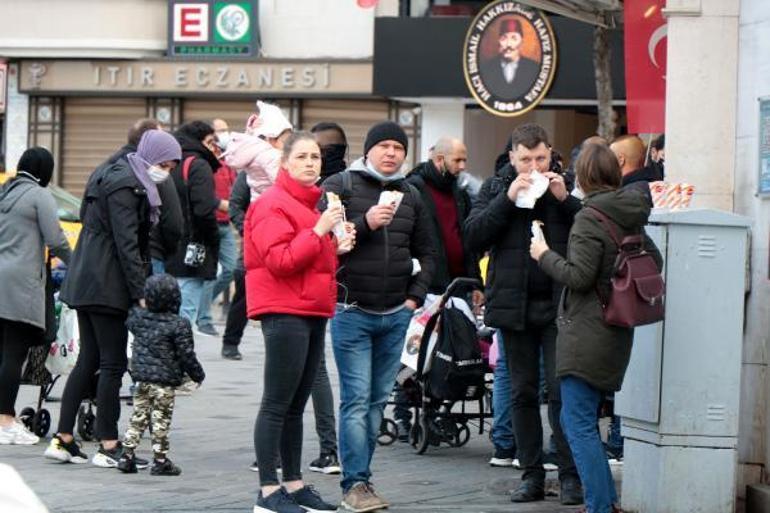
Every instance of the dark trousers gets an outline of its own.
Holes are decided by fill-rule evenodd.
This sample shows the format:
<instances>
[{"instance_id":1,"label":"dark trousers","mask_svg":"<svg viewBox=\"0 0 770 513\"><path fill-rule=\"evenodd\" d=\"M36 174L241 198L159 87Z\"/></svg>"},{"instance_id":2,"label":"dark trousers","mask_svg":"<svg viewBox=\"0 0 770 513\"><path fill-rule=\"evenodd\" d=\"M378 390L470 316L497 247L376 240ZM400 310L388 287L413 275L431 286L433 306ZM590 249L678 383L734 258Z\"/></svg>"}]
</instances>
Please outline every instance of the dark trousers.
<instances>
[{"instance_id":1,"label":"dark trousers","mask_svg":"<svg viewBox=\"0 0 770 513\"><path fill-rule=\"evenodd\" d=\"M545 376L549 392L548 397L548 409L549 423L553 432L557 450L557 460L560 478L577 476L575 465L560 423L561 402L560 389L555 377L555 350L557 331L556 325L552 323L544 326L527 325L526 329L522 331L501 330L512 386L513 424L518 456L521 466L524 471L523 479L535 479L542 482L545 477L542 458L543 436L539 401L540 375L540 353L542 348Z\"/></svg>"},{"instance_id":2,"label":"dark trousers","mask_svg":"<svg viewBox=\"0 0 770 513\"><path fill-rule=\"evenodd\" d=\"M315 418L316 431L319 438L320 448L320 452L324 455L333 453L337 455L337 438L335 425L334 402L330 381L326 365L325 354L323 351L314 384L312 387L312 399Z\"/></svg>"},{"instance_id":3,"label":"dark trousers","mask_svg":"<svg viewBox=\"0 0 770 513\"><path fill-rule=\"evenodd\" d=\"M30 346L39 341L42 335L42 330L26 323L11 321L0 318L0 414L15 416L15 404L18 394L23 367Z\"/></svg>"},{"instance_id":4,"label":"dark trousers","mask_svg":"<svg viewBox=\"0 0 770 513\"><path fill-rule=\"evenodd\" d=\"M78 409L82 401L90 395L95 373L99 371L97 390L97 412L96 435L100 440L118 440L118 429L117 425L120 414L120 401L119 394L123 376L127 366L127 358L126 354L127 340L126 315L96 313L78 310L77 314L80 334L80 350L76 364L68 379L63 392L58 432L72 434Z\"/></svg>"},{"instance_id":5,"label":"dark trousers","mask_svg":"<svg viewBox=\"0 0 770 513\"><path fill-rule=\"evenodd\" d=\"M241 268L236 268L233 272L235 287L235 292L230 305L227 316L225 330L223 337L223 345L237 346L240 344L243 334L248 322L247 313L245 282L245 271Z\"/></svg>"},{"instance_id":6,"label":"dark trousers","mask_svg":"<svg viewBox=\"0 0 770 513\"><path fill-rule=\"evenodd\" d=\"M262 317L261 322L266 348L263 393L260 410L255 425L255 442L261 486L279 485L275 465L276 448L280 454L284 481L294 481L302 478L301 461L303 430L303 413L314 383L324 346L326 319L280 314L270 314Z\"/></svg>"}]
</instances>

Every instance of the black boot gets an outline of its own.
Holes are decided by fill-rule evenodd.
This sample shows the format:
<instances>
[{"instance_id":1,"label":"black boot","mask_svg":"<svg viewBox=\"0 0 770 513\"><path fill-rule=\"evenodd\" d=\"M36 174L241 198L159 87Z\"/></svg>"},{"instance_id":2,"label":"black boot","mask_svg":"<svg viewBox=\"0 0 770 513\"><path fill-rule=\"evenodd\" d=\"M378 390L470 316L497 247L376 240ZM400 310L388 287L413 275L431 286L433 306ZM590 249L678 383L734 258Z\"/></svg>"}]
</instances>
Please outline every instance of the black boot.
<instances>
[{"instance_id":1,"label":"black boot","mask_svg":"<svg viewBox=\"0 0 770 513\"><path fill-rule=\"evenodd\" d=\"M535 477L529 477L524 479L516 490L514 490L511 496L511 501L515 503L521 503L545 500L545 492L544 479L540 479Z\"/></svg>"},{"instance_id":2,"label":"black boot","mask_svg":"<svg viewBox=\"0 0 770 513\"><path fill-rule=\"evenodd\" d=\"M565 476L560 481L560 496L561 504L566 505L579 505L583 504L583 491L581 483L577 476Z\"/></svg>"}]
</instances>

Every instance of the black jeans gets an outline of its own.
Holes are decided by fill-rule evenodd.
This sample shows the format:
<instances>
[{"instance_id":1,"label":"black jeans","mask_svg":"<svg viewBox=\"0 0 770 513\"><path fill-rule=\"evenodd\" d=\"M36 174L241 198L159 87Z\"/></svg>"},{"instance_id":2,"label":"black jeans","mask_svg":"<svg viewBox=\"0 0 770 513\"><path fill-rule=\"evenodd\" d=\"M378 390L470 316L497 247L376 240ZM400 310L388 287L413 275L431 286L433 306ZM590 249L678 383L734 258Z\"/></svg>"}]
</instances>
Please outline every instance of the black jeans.
<instances>
[{"instance_id":1,"label":"black jeans","mask_svg":"<svg viewBox=\"0 0 770 513\"><path fill-rule=\"evenodd\" d=\"M102 440L115 440L119 439L117 425L120 414L120 401L119 394L123 376L127 366L127 329L125 325L126 315L98 313L77 310L80 335L80 350L76 364L69 377L63 391L58 433L72 434L78 409L83 399L90 397L94 380L94 375L99 371L96 399L98 408L96 428L96 436Z\"/></svg>"},{"instance_id":2,"label":"black jeans","mask_svg":"<svg viewBox=\"0 0 770 513\"><path fill-rule=\"evenodd\" d=\"M321 455L325 455L333 453L337 455L337 439L335 423L334 405L334 401L325 359L325 353L322 351L320 362L312 389L312 399L315 418L316 431L319 438L320 448Z\"/></svg>"},{"instance_id":3,"label":"black jeans","mask_svg":"<svg viewBox=\"0 0 770 513\"><path fill-rule=\"evenodd\" d=\"M236 346L240 344L243 334L248 322L245 283L245 271L241 268L236 268L233 272L235 287L235 292L230 305L227 315L225 330L223 337L223 345Z\"/></svg>"},{"instance_id":4,"label":"black jeans","mask_svg":"<svg viewBox=\"0 0 770 513\"><path fill-rule=\"evenodd\" d=\"M41 339L43 331L35 326L25 323L0 319L0 414L15 416L15 404L18 394L23 367L30 346Z\"/></svg>"},{"instance_id":5,"label":"black jeans","mask_svg":"<svg viewBox=\"0 0 770 513\"><path fill-rule=\"evenodd\" d=\"M275 465L276 448L280 454L283 472L283 480L287 482L302 479L301 459L303 432L303 413L314 383L324 346L326 319L282 314L270 314L262 317L261 322L266 348L263 393L260 410L255 424L255 443L261 486L279 485Z\"/></svg>"},{"instance_id":6,"label":"black jeans","mask_svg":"<svg viewBox=\"0 0 770 513\"><path fill-rule=\"evenodd\" d=\"M545 377L549 392L548 399L548 409L549 423L553 432L557 450L557 463L559 467L559 478L576 477L577 473L570 449L563 432L560 422L561 403L560 390L555 375L555 352L557 329L555 323L542 326L528 325L524 331L501 330L512 387L513 424L518 456L521 466L524 471L523 479L535 479L542 482L546 478L542 460L543 436L539 401L540 375L540 352L542 347Z\"/></svg>"}]
</instances>

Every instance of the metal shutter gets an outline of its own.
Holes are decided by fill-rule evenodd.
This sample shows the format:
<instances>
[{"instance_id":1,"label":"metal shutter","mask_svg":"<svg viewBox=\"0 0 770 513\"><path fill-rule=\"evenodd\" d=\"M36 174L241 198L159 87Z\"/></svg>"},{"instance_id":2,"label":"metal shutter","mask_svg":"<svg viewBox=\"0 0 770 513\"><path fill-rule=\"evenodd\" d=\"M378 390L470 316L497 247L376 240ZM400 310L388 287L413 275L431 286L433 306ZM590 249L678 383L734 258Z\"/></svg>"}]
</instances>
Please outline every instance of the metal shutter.
<instances>
[{"instance_id":1,"label":"metal shutter","mask_svg":"<svg viewBox=\"0 0 770 513\"><path fill-rule=\"evenodd\" d=\"M364 142L367 132L371 126L377 122L388 119L389 113L389 105L387 101L369 100L306 100L302 102L301 115L301 125L304 130L310 130L317 122L337 122L346 133L349 146L348 160L353 161L362 155Z\"/></svg>"},{"instance_id":2,"label":"metal shutter","mask_svg":"<svg viewBox=\"0 0 770 513\"><path fill-rule=\"evenodd\" d=\"M144 98L90 98L70 97L65 99L63 140L61 185L71 193L80 196L90 175L97 165L101 163L126 143L128 130L136 120L146 116L146 103Z\"/></svg>"},{"instance_id":3,"label":"metal shutter","mask_svg":"<svg viewBox=\"0 0 770 513\"><path fill-rule=\"evenodd\" d=\"M183 123L199 120L209 123L216 118L222 119L226 121L232 131L241 132L244 130L246 120L255 110L255 100L219 101L200 99L190 99L183 102L182 115ZM283 101L265 100L279 105L288 116L289 101Z\"/></svg>"}]
</instances>

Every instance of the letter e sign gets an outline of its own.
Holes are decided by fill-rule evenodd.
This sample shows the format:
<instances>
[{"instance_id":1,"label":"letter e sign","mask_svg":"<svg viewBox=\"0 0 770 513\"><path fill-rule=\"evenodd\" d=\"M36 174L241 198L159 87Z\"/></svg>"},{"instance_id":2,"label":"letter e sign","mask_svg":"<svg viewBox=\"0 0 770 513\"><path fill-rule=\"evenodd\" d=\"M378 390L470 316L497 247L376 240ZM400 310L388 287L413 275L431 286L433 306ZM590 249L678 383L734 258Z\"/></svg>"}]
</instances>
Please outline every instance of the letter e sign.
<instances>
[{"instance_id":1,"label":"letter e sign","mask_svg":"<svg viewBox=\"0 0 770 513\"><path fill-rule=\"evenodd\" d=\"M173 5L173 38L174 42L207 42L209 39L209 5L206 3L178 3Z\"/></svg>"}]
</instances>

